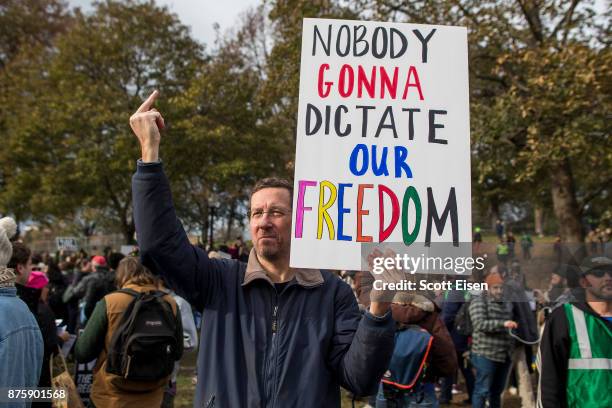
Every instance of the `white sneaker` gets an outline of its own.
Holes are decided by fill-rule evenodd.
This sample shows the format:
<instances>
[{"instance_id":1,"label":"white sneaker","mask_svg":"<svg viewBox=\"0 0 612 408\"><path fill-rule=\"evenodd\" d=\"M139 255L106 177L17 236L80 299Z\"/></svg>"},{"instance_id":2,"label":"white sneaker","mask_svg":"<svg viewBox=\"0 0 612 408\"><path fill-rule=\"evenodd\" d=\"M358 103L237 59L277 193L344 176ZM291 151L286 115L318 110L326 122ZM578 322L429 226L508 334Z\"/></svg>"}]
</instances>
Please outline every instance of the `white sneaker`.
<instances>
[{"instance_id":1,"label":"white sneaker","mask_svg":"<svg viewBox=\"0 0 612 408\"><path fill-rule=\"evenodd\" d=\"M508 392L512 395L514 396L518 394L518 391L516 387L512 386L510 388L509 386Z\"/></svg>"}]
</instances>

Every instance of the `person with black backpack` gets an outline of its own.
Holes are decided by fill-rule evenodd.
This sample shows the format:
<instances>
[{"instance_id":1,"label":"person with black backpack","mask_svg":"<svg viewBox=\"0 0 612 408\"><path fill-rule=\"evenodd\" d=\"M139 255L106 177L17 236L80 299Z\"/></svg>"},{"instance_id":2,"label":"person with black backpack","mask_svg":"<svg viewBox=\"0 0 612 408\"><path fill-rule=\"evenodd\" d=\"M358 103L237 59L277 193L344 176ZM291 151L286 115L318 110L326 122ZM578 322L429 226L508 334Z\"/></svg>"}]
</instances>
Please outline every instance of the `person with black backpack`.
<instances>
[{"instance_id":1,"label":"person with black backpack","mask_svg":"<svg viewBox=\"0 0 612 408\"><path fill-rule=\"evenodd\" d=\"M164 390L174 367L174 363L181 358L183 351L183 332L180 313L175 301L163 288L158 278L133 257L127 257L120 262L116 272L116 283L120 289L105 296L96 306L83 332L76 342L75 355L78 362L88 362L97 357L91 394L91 400L96 408L149 408L161 406Z\"/></svg>"}]
</instances>

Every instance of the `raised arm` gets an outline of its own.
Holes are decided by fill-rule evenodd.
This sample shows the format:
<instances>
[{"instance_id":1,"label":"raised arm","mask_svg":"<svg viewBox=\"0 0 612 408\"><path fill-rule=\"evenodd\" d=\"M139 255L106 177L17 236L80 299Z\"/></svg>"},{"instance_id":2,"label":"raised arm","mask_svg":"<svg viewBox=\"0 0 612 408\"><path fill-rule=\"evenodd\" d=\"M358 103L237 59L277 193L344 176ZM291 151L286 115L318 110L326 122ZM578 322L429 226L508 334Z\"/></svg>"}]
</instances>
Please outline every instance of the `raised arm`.
<instances>
[{"instance_id":1,"label":"raised arm","mask_svg":"<svg viewBox=\"0 0 612 408\"><path fill-rule=\"evenodd\" d=\"M139 140L142 154L142 162L147 163L159 162L159 148L161 140L160 130L165 128L164 120L160 112L153 108L154 103L159 95L159 93L156 89L143 103L138 109L130 118L130 125L134 133Z\"/></svg>"},{"instance_id":2,"label":"raised arm","mask_svg":"<svg viewBox=\"0 0 612 408\"><path fill-rule=\"evenodd\" d=\"M130 124L140 143L142 158L138 163L137 170L132 180L132 189L135 224L142 263L155 273L163 276L170 287L200 310L211 301L213 294L220 288L223 268L228 266L217 260L211 260L201 249L190 244L182 225L175 214L169 184L163 171L163 167L159 159L159 148L161 139L160 130L164 128L164 120L160 113L152 107L158 95L156 90L149 97L130 118Z\"/></svg>"}]
</instances>

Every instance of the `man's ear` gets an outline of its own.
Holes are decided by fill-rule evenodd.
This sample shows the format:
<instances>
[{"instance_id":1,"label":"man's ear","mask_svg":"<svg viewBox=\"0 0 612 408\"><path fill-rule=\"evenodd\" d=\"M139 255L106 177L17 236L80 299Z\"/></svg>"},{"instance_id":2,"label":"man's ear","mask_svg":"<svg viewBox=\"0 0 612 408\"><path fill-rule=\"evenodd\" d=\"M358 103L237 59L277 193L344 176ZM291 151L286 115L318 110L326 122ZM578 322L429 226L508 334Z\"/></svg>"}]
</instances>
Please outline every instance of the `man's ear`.
<instances>
[{"instance_id":1,"label":"man's ear","mask_svg":"<svg viewBox=\"0 0 612 408\"><path fill-rule=\"evenodd\" d=\"M592 286L589 281L585 276L581 276L579 279L579 283L583 289L584 288L590 287Z\"/></svg>"},{"instance_id":2,"label":"man's ear","mask_svg":"<svg viewBox=\"0 0 612 408\"><path fill-rule=\"evenodd\" d=\"M24 273L23 272L25 266L21 264L16 264L15 273L20 276Z\"/></svg>"}]
</instances>

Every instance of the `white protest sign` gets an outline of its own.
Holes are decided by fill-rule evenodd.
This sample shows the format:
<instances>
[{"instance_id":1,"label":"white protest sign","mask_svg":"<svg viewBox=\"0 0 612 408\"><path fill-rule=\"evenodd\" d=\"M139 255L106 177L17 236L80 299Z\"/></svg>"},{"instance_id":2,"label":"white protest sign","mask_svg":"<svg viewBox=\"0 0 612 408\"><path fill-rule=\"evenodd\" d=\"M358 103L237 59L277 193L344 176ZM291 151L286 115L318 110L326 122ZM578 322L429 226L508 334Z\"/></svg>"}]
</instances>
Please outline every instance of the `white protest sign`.
<instances>
[{"instance_id":1,"label":"white protest sign","mask_svg":"<svg viewBox=\"0 0 612 408\"><path fill-rule=\"evenodd\" d=\"M449 243L454 245L471 242L471 200L467 29L459 27L322 19L304 19L302 45L296 151L292 237L290 263L292 267L362 270L361 246L365 243L400 243L404 246L419 245L426 247L431 243Z\"/></svg>"},{"instance_id":2,"label":"white protest sign","mask_svg":"<svg viewBox=\"0 0 612 408\"><path fill-rule=\"evenodd\" d=\"M78 246L78 239L74 237L56 237L56 241L57 249L61 251L61 250L72 251L78 251L79 247Z\"/></svg>"}]
</instances>

